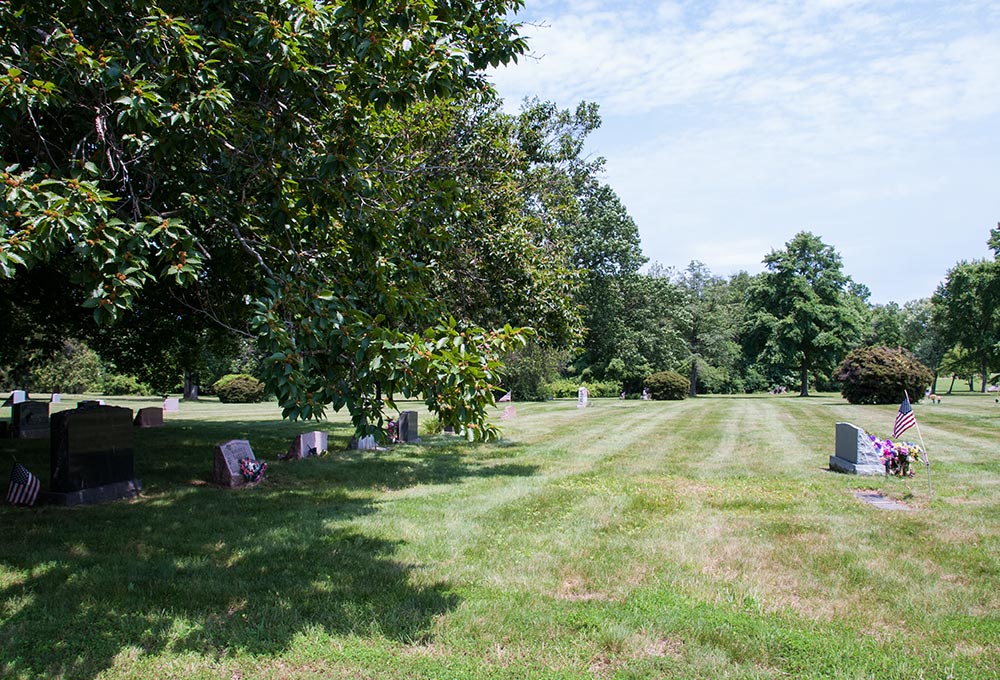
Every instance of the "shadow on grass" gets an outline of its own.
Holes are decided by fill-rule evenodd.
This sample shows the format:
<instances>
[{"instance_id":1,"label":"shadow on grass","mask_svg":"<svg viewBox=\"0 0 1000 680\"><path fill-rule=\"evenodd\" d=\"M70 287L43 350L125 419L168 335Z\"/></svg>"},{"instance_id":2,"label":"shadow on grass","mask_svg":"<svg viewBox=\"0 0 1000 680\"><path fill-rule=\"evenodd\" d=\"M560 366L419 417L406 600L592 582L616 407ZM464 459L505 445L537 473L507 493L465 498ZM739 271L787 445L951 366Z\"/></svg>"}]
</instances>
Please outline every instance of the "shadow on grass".
<instances>
[{"instance_id":1,"label":"shadow on grass","mask_svg":"<svg viewBox=\"0 0 1000 680\"><path fill-rule=\"evenodd\" d=\"M185 423L136 433L136 472L144 481L144 496L132 501L77 508L0 508L0 677L91 677L116 664L126 664L145 655L192 652L211 664L224 663L239 652L256 656L279 655L306 637L355 635L383 637L410 644L428 639L435 617L456 608L460 600L446 582L426 583L413 576L420 566L396 558L402 543L362 531L351 520L376 512L376 491L495 475L531 475L535 467L515 464L489 465L448 446L429 451L409 446L385 453L337 452L323 458L270 464L266 483L253 489L227 490L205 484L215 443L247 433L256 452L284 451L302 424L208 423ZM38 466L45 442L2 443L0 461L6 468L13 450Z\"/></svg>"}]
</instances>

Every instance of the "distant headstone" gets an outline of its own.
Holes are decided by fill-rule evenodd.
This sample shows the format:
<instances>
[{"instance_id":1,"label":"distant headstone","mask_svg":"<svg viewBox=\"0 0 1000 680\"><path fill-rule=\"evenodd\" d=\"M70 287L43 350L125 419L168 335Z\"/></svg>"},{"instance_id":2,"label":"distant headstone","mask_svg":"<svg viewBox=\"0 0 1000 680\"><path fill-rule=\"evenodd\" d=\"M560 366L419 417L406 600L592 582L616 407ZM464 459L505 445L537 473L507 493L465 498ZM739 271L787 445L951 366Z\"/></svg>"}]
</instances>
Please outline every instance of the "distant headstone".
<instances>
[{"instance_id":1,"label":"distant headstone","mask_svg":"<svg viewBox=\"0 0 1000 680\"><path fill-rule=\"evenodd\" d=\"M577 407L582 408L587 406L589 401L589 392L588 387L582 386L578 389L578 402Z\"/></svg>"},{"instance_id":2,"label":"distant headstone","mask_svg":"<svg viewBox=\"0 0 1000 680\"><path fill-rule=\"evenodd\" d=\"M21 403L28 400L27 393L23 390L14 390L2 404L0 404L0 407L11 407L15 404Z\"/></svg>"},{"instance_id":3,"label":"distant headstone","mask_svg":"<svg viewBox=\"0 0 1000 680\"><path fill-rule=\"evenodd\" d=\"M11 408L11 420L10 433L12 438L21 439L43 439L49 437L49 404L45 402L38 402L24 401L14 403Z\"/></svg>"},{"instance_id":4,"label":"distant headstone","mask_svg":"<svg viewBox=\"0 0 1000 680\"><path fill-rule=\"evenodd\" d=\"M835 455L829 458L829 469L845 472L864 475L885 475L885 467L869 436L864 430L846 422L837 422L836 428Z\"/></svg>"},{"instance_id":5,"label":"distant headstone","mask_svg":"<svg viewBox=\"0 0 1000 680\"><path fill-rule=\"evenodd\" d=\"M141 489L140 481L134 478L134 456L132 412L129 408L99 405L74 409L55 413L51 419L50 459L51 467L51 491L43 495L47 502L68 505L98 503L137 495Z\"/></svg>"},{"instance_id":6,"label":"distant headstone","mask_svg":"<svg viewBox=\"0 0 1000 680\"><path fill-rule=\"evenodd\" d=\"M349 445L349 449L362 450L377 450L378 448L374 435L366 435L359 438L351 438Z\"/></svg>"},{"instance_id":7,"label":"distant headstone","mask_svg":"<svg viewBox=\"0 0 1000 680\"><path fill-rule=\"evenodd\" d=\"M248 479L244 473L247 460L251 465L256 464L262 467L267 467L264 463L257 461L249 442L245 440L232 440L218 445L215 450L213 474L213 482L222 486L233 488L245 486L259 481L262 477L258 476L254 479Z\"/></svg>"},{"instance_id":8,"label":"distant headstone","mask_svg":"<svg viewBox=\"0 0 1000 680\"><path fill-rule=\"evenodd\" d=\"M401 411L398 423L398 431L399 441L403 443L420 443L418 431L418 413L415 411Z\"/></svg>"},{"instance_id":9,"label":"distant headstone","mask_svg":"<svg viewBox=\"0 0 1000 680\"><path fill-rule=\"evenodd\" d=\"M179 399L175 397L164 399L162 410L165 412L179 412Z\"/></svg>"},{"instance_id":10,"label":"distant headstone","mask_svg":"<svg viewBox=\"0 0 1000 680\"><path fill-rule=\"evenodd\" d=\"M159 407L146 407L138 410L133 421L134 427L147 428L161 427L164 425L163 414L163 409Z\"/></svg>"},{"instance_id":11,"label":"distant headstone","mask_svg":"<svg viewBox=\"0 0 1000 680\"><path fill-rule=\"evenodd\" d=\"M318 455L328 450L328 433L320 431L314 431L306 433L300 434L294 440L284 459L300 459Z\"/></svg>"},{"instance_id":12,"label":"distant headstone","mask_svg":"<svg viewBox=\"0 0 1000 680\"><path fill-rule=\"evenodd\" d=\"M50 402L53 403L61 403L61 394L59 393L52 393L51 396Z\"/></svg>"}]
</instances>

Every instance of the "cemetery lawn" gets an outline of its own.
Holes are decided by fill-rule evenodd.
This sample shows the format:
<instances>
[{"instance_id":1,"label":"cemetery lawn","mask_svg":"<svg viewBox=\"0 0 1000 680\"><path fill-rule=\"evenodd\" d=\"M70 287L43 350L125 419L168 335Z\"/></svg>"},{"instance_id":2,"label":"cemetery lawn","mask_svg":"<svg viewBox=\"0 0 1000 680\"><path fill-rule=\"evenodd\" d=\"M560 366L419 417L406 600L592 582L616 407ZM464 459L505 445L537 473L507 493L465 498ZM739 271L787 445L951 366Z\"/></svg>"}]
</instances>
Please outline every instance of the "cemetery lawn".
<instances>
[{"instance_id":1,"label":"cemetery lawn","mask_svg":"<svg viewBox=\"0 0 1000 680\"><path fill-rule=\"evenodd\" d=\"M914 408L931 455L933 497L922 466L914 479L858 477L828 472L836 421L847 421L886 437L891 431L896 406L850 406L837 395L705 397L677 402L596 400L585 410L568 401L517 405L502 442L476 446L446 435L425 435L423 444L381 452L343 451L350 431L344 415L319 425L332 434L329 456L279 463L294 435L316 425L281 422L276 406L184 402L161 429L136 430L136 470L144 491L138 499L88 507L0 508L0 678L102 678L997 678L1000 661L1000 412L993 395L967 394ZM214 444L248 438L258 457L270 462L265 483L254 489L226 490L208 484ZM48 483L47 441L0 441L0 474L7 475L15 456ZM855 498L860 489L876 490L909 506L906 512L880 510ZM159 400L109 399L136 409Z\"/></svg>"}]
</instances>

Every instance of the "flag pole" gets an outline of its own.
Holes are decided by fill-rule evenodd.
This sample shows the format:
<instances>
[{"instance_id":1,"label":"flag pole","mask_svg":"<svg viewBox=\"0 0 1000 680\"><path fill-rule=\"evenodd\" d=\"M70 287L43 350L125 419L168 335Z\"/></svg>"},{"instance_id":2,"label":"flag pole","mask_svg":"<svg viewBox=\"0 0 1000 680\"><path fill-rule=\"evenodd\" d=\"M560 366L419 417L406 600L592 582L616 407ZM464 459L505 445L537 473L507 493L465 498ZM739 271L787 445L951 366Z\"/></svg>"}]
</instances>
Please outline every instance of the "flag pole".
<instances>
[{"instance_id":1,"label":"flag pole","mask_svg":"<svg viewBox=\"0 0 1000 680\"><path fill-rule=\"evenodd\" d=\"M932 489L930 471L929 460L926 446L923 440L919 425L919 423L914 416L914 424L917 430L918 436L921 445L923 461L927 472L928 489L929 499L932 495ZM904 393L908 402L909 402L908 392L904 388Z\"/></svg>"}]
</instances>

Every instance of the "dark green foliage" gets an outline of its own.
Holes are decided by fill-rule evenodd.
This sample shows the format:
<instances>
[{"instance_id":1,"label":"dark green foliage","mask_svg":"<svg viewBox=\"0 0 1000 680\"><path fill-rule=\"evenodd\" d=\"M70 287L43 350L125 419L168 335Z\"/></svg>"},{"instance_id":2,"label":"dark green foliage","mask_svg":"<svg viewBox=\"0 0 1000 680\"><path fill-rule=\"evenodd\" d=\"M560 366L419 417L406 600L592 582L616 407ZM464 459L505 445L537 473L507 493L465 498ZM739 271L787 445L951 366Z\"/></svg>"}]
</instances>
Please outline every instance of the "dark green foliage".
<instances>
[{"instance_id":1,"label":"dark green foliage","mask_svg":"<svg viewBox=\"0 0 1000 680\"><path fill-rule=\"evenodd\" d=\"M592 380L582 381L574 379L558 379L545 386L554 398L577 398L580 386L588 387L590 398L618 397L622 386L618 382L610 381L598 381Z\"/></svg>"},{"instance_id":2,"label":"dark green foliage","mask_svg":"<svg viewBox=\"0 0 1000 680\"><path fill-rule=\"evenodd\" d=\"M229 374L219 379L213 386L213 390L221 403L256 403L262 401L264 397L264 384L249 374Z\"/></svg>"},{"instance_id":3,"label":"dark green foliage","mask_svg":"<svg viewBox=\"0 0 1000 680\"><path fill-rule=\"evenodd\" d=\"M687 397L690 389L690 381L679 373L672 371L663 371L652 375L646 378L645 385L650 391L652 398L656 400L681 400Z\"/></svg>"},{"instance_id":4,"label":"dark green foliage","mask_svg":"<svg viewBox=\"0 0 1000 680\"><path fill-rule=\"evenodd\" d=\"M560 359L560 352L533 343L507 356L502 387L512 392L516 401L543 401L553 395L548 385L558 374Z\"/></svg>"},{"instance_id":5,"label":"dark green foliage","mask_svg":"<svg viewBox=\"0 0 1000 680\"><path fill-rule=\"evenodd\" d=\"M870 346L857 349L848 354L836 373L836 377L842 384L841 394L852 404L890 404L902 401L905 389L913 402L918 401L928 386L932 384L933 372L922 364L906 349L881 346Z\"/></svg>"},{"instance_id":6,"label":"dark green foliage","mask_svg":"<svg viewBox=\"0 0 1000 680\"><path fill-rule=\"evenodd\" d=\"M122 396L126 395L143 396L150 396L156 394L151 387L132 375L124 375L113 374L105 376L101 389L102 394L109 396Z\"/></svg>"}]
</instances>

